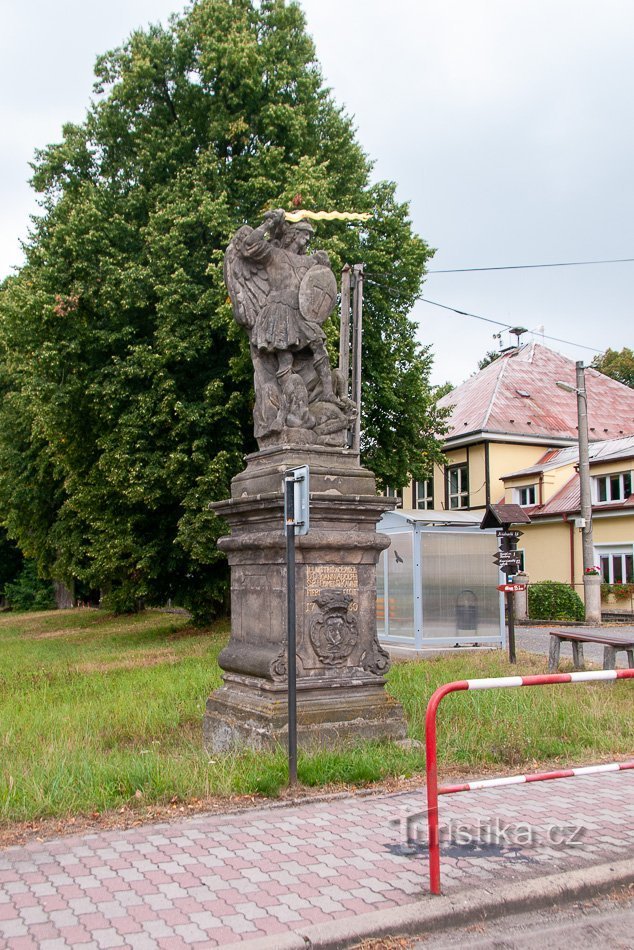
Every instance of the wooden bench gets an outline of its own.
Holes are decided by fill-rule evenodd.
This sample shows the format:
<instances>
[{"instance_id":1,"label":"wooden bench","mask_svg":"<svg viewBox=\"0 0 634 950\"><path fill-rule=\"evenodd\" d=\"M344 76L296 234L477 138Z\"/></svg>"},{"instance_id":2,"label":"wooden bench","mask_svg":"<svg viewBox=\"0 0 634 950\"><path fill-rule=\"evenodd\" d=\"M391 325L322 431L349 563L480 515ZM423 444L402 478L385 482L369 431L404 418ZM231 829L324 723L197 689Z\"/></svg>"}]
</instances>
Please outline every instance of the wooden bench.
<instances>
[{"instance_id":1,"label":"wooden bench","mask_svg":"<svg viewBox=\"0 0 634 950\"><path fill-rule=\"evenodd\" d=\"M562 642L570 642L572 647L573 665L576 670L584 670L585 666L583 650L583 643L592 643L604 646L603 670L615 669L617 653L626 651L629 669L634 669L634 640L629 640L622 637L613 637L572 632L562 631L551 631L548 668L549 672L557 672L560 659L560 651Z\"/></svg>"}]
</instances>

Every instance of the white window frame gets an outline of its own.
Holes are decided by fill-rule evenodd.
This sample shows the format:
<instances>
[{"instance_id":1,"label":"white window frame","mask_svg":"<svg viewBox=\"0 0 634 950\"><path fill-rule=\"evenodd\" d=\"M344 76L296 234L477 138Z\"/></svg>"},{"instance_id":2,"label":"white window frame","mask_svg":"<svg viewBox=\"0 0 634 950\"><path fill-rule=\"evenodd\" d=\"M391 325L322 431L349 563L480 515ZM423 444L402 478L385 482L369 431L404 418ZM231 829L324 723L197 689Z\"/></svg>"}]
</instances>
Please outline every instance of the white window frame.
<instances>
[{"instance_id":1,"label":"white window frame","mask_svg":"<svg viewBox=\"0 0 634 950\"><path fill-rule=\"evenodd\" d=\"M447 470L447 489L448 509L453 510L465 509L469 507L469 480L468 463L464 462L449 466ZM451 488L451 476L455 471L457 475L457 491L452 493ZM457 504L452 503L457 500Z\"/></svg>"},{"instance_id":2,"label":"white window frame","mask_svg":"<svg viewBox=\"0 0 634 950\"><path fill-rule=\"evenodd\" d=\"M424 510L432 510L434 506L434 481L433 476L422 480L414 482L414 508ZM422 486L422 491L419 487Z\"/></svg>"},{"instance_id":3,"label":"white window frame","mask_svg":"<svg viewBox=\"0 0 634 950\"><path fill-rule=\"evenodd\" d=\"M393 498L400 500L402 505L403 499L403 488L397 489L393 488L386 484L384 493L386 497Z\"/></svg>"},{"instance_id":4,"label":"white window frame","mask_svg":"<svg viewBox=\"0 0 634 950\"><path fill-rule=\"evenodd\" d=\"M534 507L537 503L537 483L532 483L534 484L514 488L514 497L515 503L519 504L522 507ZM533 500L522 500L522 493L526 493L528 492L532 492Z\"/></svg>"},{"instance_id":5,"label":"white window frame","mask_svg":"<svg viewBox=\"0 0 634 950\"><path fill-rule=\"evenodd\" d=\"M601 578L604 583L614 584L631 582L629 578L634 574L634 544L613 544L595 546L596 562L601 567ZM620 567L615 571L616 561L620 562ZM620 578L614 575L620 573Z\"/></svg>"},{"instance_id":6,"label":"white window frame","mask_svg":"<svg viewBox=\"0 0 634 950\"><path fill-rule=\"evenodd\" d=\"M598 476L594 476L592 481L593 495L593 502L598 505L607 504L626 500L632 492L632 486L634 481L633 474L630 470L625 472L611 473ZM600 500L600 483L605 481L605 491L606 497ZM613 480L618 478L618 494L613 495ZM626 479L629 480L629 492L627 492Z\"/></svg>"}]
</instances>

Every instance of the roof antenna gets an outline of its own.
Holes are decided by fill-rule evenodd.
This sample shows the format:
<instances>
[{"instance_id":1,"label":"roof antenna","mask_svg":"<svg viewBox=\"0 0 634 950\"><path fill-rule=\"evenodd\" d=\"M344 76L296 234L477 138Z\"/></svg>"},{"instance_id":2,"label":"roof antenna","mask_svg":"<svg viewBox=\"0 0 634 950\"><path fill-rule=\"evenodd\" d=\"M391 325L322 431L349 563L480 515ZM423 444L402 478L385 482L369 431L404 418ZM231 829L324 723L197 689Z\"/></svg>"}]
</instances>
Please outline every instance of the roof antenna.
<instances>
[{"instance_id":1,"label":"roof antenna","mask_svg":"<svg viewBox=\"0 0 634 950\"><path fill-rule=\"evenodd\" d=\"M517 326L515 327L509 328L509 334L516 336L516 342L515 346L519 349L520 345L521 336L529 331L526 328Z\"/></svg>"}]
</instances>

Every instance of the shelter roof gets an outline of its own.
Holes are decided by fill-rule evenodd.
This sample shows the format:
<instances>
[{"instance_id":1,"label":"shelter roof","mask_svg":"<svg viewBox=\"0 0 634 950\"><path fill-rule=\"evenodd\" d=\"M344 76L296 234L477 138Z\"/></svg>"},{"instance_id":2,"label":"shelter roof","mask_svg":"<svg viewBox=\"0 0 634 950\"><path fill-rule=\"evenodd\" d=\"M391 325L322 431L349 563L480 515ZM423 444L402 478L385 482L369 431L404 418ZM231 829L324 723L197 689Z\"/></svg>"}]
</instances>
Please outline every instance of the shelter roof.
<instances>
[{"instance_id":1,"label":"shelter roof","mask_svg":"<svg viewBox=\"0 0 634 950\"><path fill-rule=\"evenodd\" d=\"M479 527L482 517L481 513L456 510L447 510L416 509L412 510L396 510L382 515L382 521L401 521L405 523L418 524L452 526L474 526Z\"/></svg>"}]
</instances>

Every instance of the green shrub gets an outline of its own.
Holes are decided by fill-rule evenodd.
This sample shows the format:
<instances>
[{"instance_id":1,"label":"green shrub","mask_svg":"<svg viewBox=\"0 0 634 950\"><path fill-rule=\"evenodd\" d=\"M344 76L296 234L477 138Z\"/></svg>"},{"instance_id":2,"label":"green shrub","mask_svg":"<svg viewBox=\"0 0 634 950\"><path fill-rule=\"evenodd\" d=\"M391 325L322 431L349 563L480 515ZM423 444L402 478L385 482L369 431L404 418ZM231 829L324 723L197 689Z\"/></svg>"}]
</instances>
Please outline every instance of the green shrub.
<instances>
[{"instance_id":1,"label":"green shrub","mask_svg":"<svg viewBox=\"0 0 634 950\"><path fill-rule=\"evenodd\" d=\"M138 595L132 583L125 581L118 586L114 587L104 594L101 601L101 607L108 612L112 612L116 614L130 614L137 613L145 607L142 600Z\"/></svg>"},{"instance_id":2,"label":"green shrub","mask_svg":"<svg viewBox=\"0 0 634 950\"><path fill-rule=\"evenodd\" d=\"M583 621L585 617L584 605L578 594L568 584L552 581L545 581L529 585L528 593L528 607L530 619Z\"/></svg>"},{"instance_id":3,"label":"green shrub","mask_svg":"<svg viewBox=\"0 0 634 950\"><path fill-rule=\"evenodd\" d=\"M612 584L606 583L601 583L601 593L602 599L606 599L612 595L618 601L625 600L634 597L634 583L629 582L627 583L616 583Z\"/></svg>"},{"instance_id":4,"label":"green shrub","mask_svg":"<svg viewBox=\"0 0 634 950\"><path fill-rule=\"evenodd\" d=\"M22 569L14 581L5 585L4 593L8 606L14 611L35 611L53 609L56 605L53 586L51 582L40 578L37 573L35 562L26 560Z\"/></svg>"}]
</instances>

